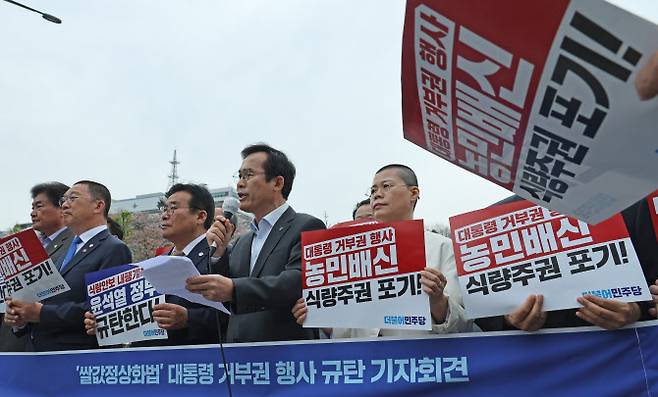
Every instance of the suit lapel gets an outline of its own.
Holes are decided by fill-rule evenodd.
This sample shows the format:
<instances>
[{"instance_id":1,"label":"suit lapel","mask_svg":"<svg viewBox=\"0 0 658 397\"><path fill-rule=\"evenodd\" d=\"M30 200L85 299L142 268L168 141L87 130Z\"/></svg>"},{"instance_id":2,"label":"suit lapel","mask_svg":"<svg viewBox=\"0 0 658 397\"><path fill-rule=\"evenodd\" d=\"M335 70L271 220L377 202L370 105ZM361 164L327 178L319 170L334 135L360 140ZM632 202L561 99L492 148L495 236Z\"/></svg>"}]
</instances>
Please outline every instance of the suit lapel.
<instances>
[{"instance_id":1,"label":"suit lapel","mask_svg":"<svg viewBox=\"0 0 658 397\"><path fill-rule=\"evenodd\" d=\"M253 231L250 230L248 233L240 237L231 253L230 260L229 272L232 277L248 277L250 268L251 246L254 235ZM231 268L234 263L236 264L235 275L231 269Z\"/></svg>"},{"instance_id":2,"label":"suit lapel","mask_svg":"<svg viewBox=\"0 0 658 397\"><path fill-rule=\"evenodd\" d=\"M290 206L273 226L259 254L250 276L258 277L262 271L265 263L267 259L282 237L287 231L290 226L291 222L294 218L295 212Z\"/></svg>"},{"instance_id":3,"label":"suit lapel","mask_svg":"<svg viewBox=\"0 0 658 397\"><path fill-rule=\"evenodd\" d=\"M201 274L209 274L208 264L208 260L209 246L206 239L204 238L193 248L187 256L194 264Z\"/></svg>"},{"instance_id":4,"label":"suit lapel","mask_svg":"<svg viewBox=\"0 0 658 397\"><path fill-rule=\"evenodd\" d=\"M73 268L79 263L88 255L95 250L108 238L109 234L108 230L103 230L88 241L83 246L73 257L66 267L62 272L62 276L66 275Z\"/></svg>"},{"instance_id":5,"label":"suit lapel","mask_svg":"<svg viewBox=\"0 0 658 397\"><path fill-rule=\"evenodd\" d=\"M54 240L50 242L46 248L46 251L49 257L52 257L55 253L61 249L61 247L66 245L67 240L69 240L71 236L71 231L67 228L61 232Z\"/></svg>"}]
</instances>

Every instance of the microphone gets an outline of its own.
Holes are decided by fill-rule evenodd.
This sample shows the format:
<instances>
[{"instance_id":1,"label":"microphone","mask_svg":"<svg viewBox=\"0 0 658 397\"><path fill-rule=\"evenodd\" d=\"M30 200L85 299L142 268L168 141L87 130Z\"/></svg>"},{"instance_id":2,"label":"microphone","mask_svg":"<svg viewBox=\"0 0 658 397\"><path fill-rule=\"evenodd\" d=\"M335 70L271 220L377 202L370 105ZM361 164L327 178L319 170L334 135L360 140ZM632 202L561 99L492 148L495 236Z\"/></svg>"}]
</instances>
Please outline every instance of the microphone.
<instances>
[{"instance_id":1,"label":"microphone","mask_svg":"<svg viewBox=\"0 0 658 397\"><path fill-rule=\"evenodd\" d=\"M229 196L223 201L222 208L225 218L229 220L229 221L234 227L237 222L237 214L239 211L239 201L237 198ZM213 256L217 248L217 244L213 241L210 246L209 257Z\"/></svg>"},{"instance_id":2,"label":"microphone","mask_svg":"<svg viewBox=\"0 0 658 397\"><path fill-rule=\"evenodd\" d=\"M238 199L234 197L229 196L223 201L222 208L225 217L235 226L237 221L237 213L239 212L239 208L240 204Z\"/></svg>"}]
</instances>

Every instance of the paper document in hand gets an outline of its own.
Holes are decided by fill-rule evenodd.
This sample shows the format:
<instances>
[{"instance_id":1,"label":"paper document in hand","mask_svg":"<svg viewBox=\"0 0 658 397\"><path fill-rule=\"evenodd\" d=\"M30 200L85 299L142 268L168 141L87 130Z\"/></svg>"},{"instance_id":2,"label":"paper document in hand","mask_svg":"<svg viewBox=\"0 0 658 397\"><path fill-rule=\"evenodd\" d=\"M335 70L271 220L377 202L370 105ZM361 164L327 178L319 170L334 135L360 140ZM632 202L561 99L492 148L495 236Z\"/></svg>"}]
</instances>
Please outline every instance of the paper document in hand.
<instances>
[{"instance_id":1,"label":"paper document in hand","mask_svg":"<svg viewBox=\"0 0 658 397\"><path fill-rule=\"evenodd\" d=\"M215 308L225 313L231 315L222 303L209 300L204 297L200 294L188 291L185 287L185 282L188 278L201 275L197 269L189 258L178 256L159 256L134 264L144 269L144 276L155 288L160 293L178 296L192 302Z\"/></svg>"}]
</instances>

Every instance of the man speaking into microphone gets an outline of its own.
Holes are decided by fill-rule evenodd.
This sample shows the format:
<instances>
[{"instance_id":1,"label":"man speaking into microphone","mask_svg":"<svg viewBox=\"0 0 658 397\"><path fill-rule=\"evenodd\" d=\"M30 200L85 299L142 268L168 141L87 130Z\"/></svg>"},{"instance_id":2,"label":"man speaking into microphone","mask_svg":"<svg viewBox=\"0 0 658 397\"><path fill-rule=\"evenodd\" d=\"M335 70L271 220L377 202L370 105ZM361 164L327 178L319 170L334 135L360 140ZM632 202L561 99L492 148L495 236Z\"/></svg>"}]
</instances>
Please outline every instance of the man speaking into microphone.
<instances>
[{"instance_id":1,"label":"man speaking into microphone","mask_svg":"<svg viewBox=\"0 0 658 397\"><path fill-rule=\"evenodd\" d=\"M223 217L219 217L207 233L208 242L216 244L215 261L220 275L203 275L190 278L187 282L188 291L199 293L211 300L230 303L232 314L228 321L227 342L248 342L311 339L317 337L317 330L303 328L295 322L290 310L295 302L301 295L301 232L326 228L322 221L309 215L295 212L287 202L296 172L294 166L284 153L265 144L247 146L241 153L243 161L238 174L237 189L241 210L252 213L255 218L251 224L251 231L240 237L229 250L227 246L235 227Z\"/></svg>"}]
</instances>

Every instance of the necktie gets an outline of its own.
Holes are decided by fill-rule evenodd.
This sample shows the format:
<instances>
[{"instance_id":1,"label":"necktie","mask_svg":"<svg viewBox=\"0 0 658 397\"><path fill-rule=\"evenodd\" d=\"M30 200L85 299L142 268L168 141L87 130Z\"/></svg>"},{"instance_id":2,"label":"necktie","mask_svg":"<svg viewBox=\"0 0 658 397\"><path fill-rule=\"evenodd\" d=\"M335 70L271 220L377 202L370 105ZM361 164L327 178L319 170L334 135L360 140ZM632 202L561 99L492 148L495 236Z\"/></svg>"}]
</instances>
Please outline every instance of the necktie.
<instances>
[{"instance_id":1,"label":"necktie","mask_svg":"<svg viewBox=\"0 0 658 397\"><path fill-rule=\"evenodd\" d=\"M74 256L76 252L77 247L82 241L80 237L76 236L69 247L60 267L59 268L60 273L64 270L67 265L72 259Z\"/></svg>"}]
</instances>

